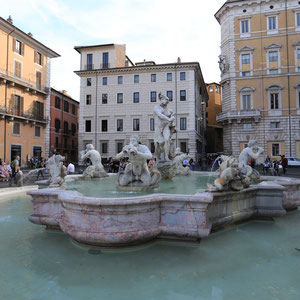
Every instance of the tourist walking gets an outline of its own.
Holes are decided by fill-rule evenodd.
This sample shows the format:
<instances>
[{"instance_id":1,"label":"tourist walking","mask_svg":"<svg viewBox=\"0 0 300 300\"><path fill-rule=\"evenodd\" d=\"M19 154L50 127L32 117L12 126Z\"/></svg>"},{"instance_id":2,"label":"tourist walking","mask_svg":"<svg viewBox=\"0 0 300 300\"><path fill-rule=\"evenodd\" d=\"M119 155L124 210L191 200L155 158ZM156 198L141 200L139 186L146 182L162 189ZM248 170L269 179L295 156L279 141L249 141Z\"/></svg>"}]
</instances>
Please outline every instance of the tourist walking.
<instances>
[{"instance_id":1,"label":"tourist walking","mask_svg":"<svg viewBox=\"0 0 300 300\"><path fill-rule=\"evenodd\" d=\"M286 157L284 156L286 155L282 155L281 160L281 164L283 169L283 173L286 174L288 163L288 161Z\"/></svg>"}]
</instances>

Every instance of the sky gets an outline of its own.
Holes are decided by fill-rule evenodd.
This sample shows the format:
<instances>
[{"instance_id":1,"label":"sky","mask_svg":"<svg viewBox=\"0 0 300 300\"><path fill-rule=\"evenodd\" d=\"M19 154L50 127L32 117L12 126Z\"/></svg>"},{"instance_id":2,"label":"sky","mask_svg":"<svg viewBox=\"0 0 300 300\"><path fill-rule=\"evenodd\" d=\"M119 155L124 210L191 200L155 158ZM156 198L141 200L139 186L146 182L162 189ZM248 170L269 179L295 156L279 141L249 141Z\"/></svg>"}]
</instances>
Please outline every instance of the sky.
<instances>
[{"instance_id":1,"label":"sky","mask_svg":"<svg viewBox=\"0 0 300 300\"><path fill-rule=\"evenodd\" d=\"M220 26L214 15L223 4L225 0L114 0L16 0L10 1L0 0L0 16L6 20L10 14L13 20L13 24L25 32L31 32L34 38L61 55L62 57L51 59L51 86L58 90L66 90L75 100L79 100L80 81L74 71L79 69L80 55L74 50L74 46L82 46L113 43L118 44L126 44L126 54L134 63L146 60L154 61L158 64L176 62L179 56L182 62L199 62L206 83L220 81L220 72L218 66L218 56L220 52Z\"/></svg>"}]
</instances>

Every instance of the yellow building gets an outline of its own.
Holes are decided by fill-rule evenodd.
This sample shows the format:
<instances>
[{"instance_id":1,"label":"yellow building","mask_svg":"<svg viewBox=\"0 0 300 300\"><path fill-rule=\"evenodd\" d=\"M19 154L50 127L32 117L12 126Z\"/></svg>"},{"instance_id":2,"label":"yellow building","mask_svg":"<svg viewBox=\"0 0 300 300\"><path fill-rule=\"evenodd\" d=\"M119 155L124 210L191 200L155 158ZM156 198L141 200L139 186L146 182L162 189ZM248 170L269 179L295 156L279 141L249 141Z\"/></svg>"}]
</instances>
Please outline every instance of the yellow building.
<instances>
[{"instance_id":1,"label":"yellow building","mask_svg":"<svg viewBox=\"0 0 300 300\"><path fill-rule=\"evenodd\" d=\"M268 155L273 159L279 159L281 155L300 157L300 6L299 1L291 0L257 0L247 1L227 0L215 15L221 26L221 52L219 64L221 72L222 96L222 113L217 116L217 121L223 125L224 153L237 156L250 139L256 139L259 145L265 149L264 156Z\"/></svg>"},{"instance_id":2,"label":"yellow building","mask_svg":"<svg viewBox=\"0 0 300 300\"><path fill-rule=\"evenodd\" d=\"M33 38L31 33L26 34L18 28L13 25L11 17L6 21L0 17L0 158L8 163L18 155L21 157L21 164L24 166L29 158L38 156L43 157L48 156L49 146L49 123L47 117L50 113L50 96L49 92L50 82L50 59L60 55Z\"/></svg>"}]
</instances>

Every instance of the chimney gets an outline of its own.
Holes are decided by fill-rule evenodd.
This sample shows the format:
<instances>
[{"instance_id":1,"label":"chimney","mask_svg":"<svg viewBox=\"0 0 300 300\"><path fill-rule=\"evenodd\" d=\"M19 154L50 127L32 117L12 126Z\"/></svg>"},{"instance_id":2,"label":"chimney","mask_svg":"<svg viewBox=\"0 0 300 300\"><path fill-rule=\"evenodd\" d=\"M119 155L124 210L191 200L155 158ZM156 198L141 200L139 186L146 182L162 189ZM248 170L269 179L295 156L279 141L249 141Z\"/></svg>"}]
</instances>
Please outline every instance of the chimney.
<instances>
[{"instance_id":1,"label":"chimney","mask_svg":"<svg viewBox=\"0 0 300 300\"><path fill-rule=\"evenodd\" d=\"M8 22L12 25L13 25L13 21L11 17L11 16L10 14L7 20L7 22Z\"/></svg>"},{"instance_id":2,"label":"chimney","mask_svg":"<svg viewBox=\"0 0 300 300\"><path fill-rule=\"evenodd\" d=\"M181 58L179 56L177 59L177 63L181 63Z\"/></svg>"},{"instance_id":3,"label":"chimney","mask_svg":"<svg viewBox=\"0 0 300 300\"><path fill-rule=\"evenodd\" d=\"M29 37L33 37L33 35L30 31L28 34Z\"/></svg>"}]
</instances>

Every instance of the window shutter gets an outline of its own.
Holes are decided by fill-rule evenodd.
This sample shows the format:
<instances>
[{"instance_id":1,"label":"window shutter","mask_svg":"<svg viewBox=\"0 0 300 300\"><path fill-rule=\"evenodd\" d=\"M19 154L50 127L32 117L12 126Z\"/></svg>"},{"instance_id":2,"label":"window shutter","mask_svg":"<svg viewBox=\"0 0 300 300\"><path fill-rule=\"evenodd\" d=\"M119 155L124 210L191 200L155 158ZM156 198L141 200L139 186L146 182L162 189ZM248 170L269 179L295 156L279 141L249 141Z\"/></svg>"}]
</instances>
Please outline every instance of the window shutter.
<instances>
[{"instance_id":1,"label":"window shutter","mask_svg":"<svg viewBox=\"0 0 300 300\"><path fill-rule=\"evenodd\" d=\"M25 45L22 41L21 43L21 55L24 56L24 51Z\"/></svg>"},{"instance_id":2,"label":"window shutter","mask_svg":"<svg viewBox=\"0 0 300 300\"><path fill-rule=\"evenodd\" d=\"M41 54L41 64L43 67L43 62L44 56L45 55Z\"/></svg>"},{"instance_id":3,"label":"window shutter","mask_svg":"<svg viewBox=\"0 0 300 300\"><path fill-rule=\"evenodd\" d=\"M42 117L43 119L44 115L44 103L41 102L40 105L40 117Z\"/></svg>"},{"instance_id":4,"label":"window shutter","mask_svg":"<svg viewBox=\"0 0 300 300\"><path fill-rule=\"evenodd\" d=\"M9 107L9 110L10 112L14 110L15 104L15 95L13 94L11 94L11 99Z\"/></svg>"},{"instance_id":5,"label":"window shutter","mask_svg":"<svg viewBox=\"0 0 300 300\"><path fill-rule=\"evenodd\" d=\"M12 48L14 52L15 50L16 40L13 36L13 43Z\"/></svg>"},{"instance_id":6,"label":"window shutter","mask_svg":"<svg viewBox=\"0 0 300 300\"><path fill-rule=\"evenodd\" d=\"M37 51L35 49L34 52L34 63L37 63L38 61L37 55Z\"/></svg>"},{"instance_id":7,"label":"window shutter","mask_svg":"<svg viewBox=\"0 0 300 300\"><path fill-rule=\"evenodd\" d=\"M24 104L24 97L20 97L20 109L19 107L20 111L20 115L23 116Z\"/></svg>"}]
</instances>

